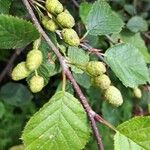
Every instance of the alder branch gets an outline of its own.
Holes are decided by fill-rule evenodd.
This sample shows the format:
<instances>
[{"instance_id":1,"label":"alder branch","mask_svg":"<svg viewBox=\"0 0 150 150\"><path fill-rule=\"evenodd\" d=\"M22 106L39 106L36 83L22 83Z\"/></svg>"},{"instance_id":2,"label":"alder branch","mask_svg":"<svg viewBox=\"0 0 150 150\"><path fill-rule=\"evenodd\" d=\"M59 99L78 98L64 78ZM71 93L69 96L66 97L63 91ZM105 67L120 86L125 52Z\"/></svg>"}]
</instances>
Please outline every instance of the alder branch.
<instances>
[{"instance_id":1,"label":"alder branch","mask_svg":"<svg viewBox=\"0 0 150 150\"><path fill-rule=\"evenodd\" d=\"M27 10L31 17L31 18L35 25L38 30L45 40L49 46L50 47L51 47L53 51L56 55L59 60L59 61L61 65L62 69L66 75L66 76L71 82L79 98L79 99L85 110L86 111L91 123L91 128L92 126L93 133L97 141L98 147L99 150L104 150L103 144L101 138L99 134L98 128L97 128L95 119L94 118L96 113L93 111L88 103L86 98L82 92L76 81L73 77L65 61L65 59L61 54L58 49L50 39L43 29L42 28L32 9L28 1L29 0L22 0L24 4L25 5Z\"/></svg>"},{"instance_id":2,"label":"alder branch","mask_svg":"<svg viewBox=\"0 0 150 150\"><path fill-rule=\"evenodd\" d=\"M15 52L11 57L9 61L3 71L1 72L0 77L0 84L10 69L12 65L16 59L25 48L19 48L21 49L16 49Z\"/></svg>"}]
</instances>

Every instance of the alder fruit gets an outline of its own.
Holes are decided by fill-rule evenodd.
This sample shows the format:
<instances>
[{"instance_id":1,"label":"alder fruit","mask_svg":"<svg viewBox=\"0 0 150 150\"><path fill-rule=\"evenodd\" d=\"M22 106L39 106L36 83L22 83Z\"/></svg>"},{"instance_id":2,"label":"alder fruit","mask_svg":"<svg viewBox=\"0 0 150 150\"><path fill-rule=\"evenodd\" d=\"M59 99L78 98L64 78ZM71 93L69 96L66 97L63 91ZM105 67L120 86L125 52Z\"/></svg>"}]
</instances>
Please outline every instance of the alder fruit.
<instances>
[{"instance_id":1,"label":"alder fruit","mask_svg":"<svg viewBox=\"0 0 150 150\"><path fill-rule=\"evenodd\" d=\"M57 0L46 0L46 2L45 6L50 13L54 14L58 14L62 12L63 10L63 5Z\"/></svg>"},{"instance_id":2,"label":"alder fruit","mask_svg":"<svg viewBox=\"0 0 150 150\"><path fill-rule=\"evenodd\" d=\"M104 64L102 62L96 61L91 61L87 63L86 69L87 73L94 77L99 76L105 73L106 72L106 68Z\"/></svg>"},{"instance_id":3,"label":"alder fruit","mask_svg":"<svg viewBox=\"0 0 150 150\"><path fill-rule=\"evenodd\" d=\"M117 87L111 86L106 90L105 89L104 96L105 100L109 102L111 104L117 107L122 105L123 101L123 99L120 91L118 90L120 89L115 88Z\"/></svg>"},{"instance_id":4,"label":"alder fruit","mask_svg":"<svg viewBox=\"0 0 150 150\"><path fill-rule=\"evenodd\" d=\"M135 97L140 99L141 97L142 99L142 92L140 88L136 87L133 89L133 92Z\"/></svg>"},{"instance_id":5,"label":"alder fruit","mask_svg":"<svg viewBox=\"0 0 150 150\"><path fill-rule=\"evenodd\" d=\"M55 32L58 28L57 24L51 19L48 17L46 16L42 18L42 23L44 27L48 30L52 32Z\"/></svg>"},{"instance_id":6,"label":"alder fruit","mask_svg":"<svg viewBox=\"0 0 150 150\"><path fill-rule=\"evenodd\" d=\"M111 83L111 81L109 77L107 75L103 74L103 75L95 77L94 79L93 77L93 84L98 87L102 90L105 90L109 88Z\"/></svg>"},{"instance_id":7,"label":"alder fruit","mask_svg":"<svg viewBox=\"0 0 150 150\"><path fill-rule=\"evenodd\" d=\"M58 22L62 27L67 28L71 28L75 25L75 21L73 17L68 11L65 11L63 12L59 14L58 13L57 20Z\"/></svg>"},{"instance_id":8,"label":"alder fruit","mask_svg":"<svg viewBox=\"0 0 150 150\"><path fill-rule=\"evenodd\" d=\"M80 40L76 32L74 32L76 31L72 29L68 29L66 28L62 30L62 37L64 41L68 44L72 46L79 46L80 42Z\"/></svg>"},{"instance_id":9,"label":"alder fruit","mask_svg":"<svg viewBox=\"0 0 150 150\"><path fill-rule=\"evenodd\" d=\"M27 55L26 64L27 68L31 71L35 70L41 65L43 58L42 52L39 50L34 49L34 50L29 51L29 53Z\"/></svg>"},{"instance_id":10,"label":"alder fruit","mask_svg":"<svg viewBox=\"0 0 150 150\"><path fill-rule=\"evenodd\" d=\"M44 78L40 76L36 75L38 76L34 76L30 79L29 84L30 90L34 93L40 92L43 88L44 86Z\"/></svg>"},{"instance_id":11,"label":"alder fruit","mask_svg":"<svg viewBox=\"0 0 150 150\"><path fill-rule=\"evenodd\" d=\"M21 80L27 77L30 73L31 72L27 69L26 64L25 62L22 62L18 64L13 70L11 75L13 80L14 80L16 81Z\"/></svg>"}]
</instances>

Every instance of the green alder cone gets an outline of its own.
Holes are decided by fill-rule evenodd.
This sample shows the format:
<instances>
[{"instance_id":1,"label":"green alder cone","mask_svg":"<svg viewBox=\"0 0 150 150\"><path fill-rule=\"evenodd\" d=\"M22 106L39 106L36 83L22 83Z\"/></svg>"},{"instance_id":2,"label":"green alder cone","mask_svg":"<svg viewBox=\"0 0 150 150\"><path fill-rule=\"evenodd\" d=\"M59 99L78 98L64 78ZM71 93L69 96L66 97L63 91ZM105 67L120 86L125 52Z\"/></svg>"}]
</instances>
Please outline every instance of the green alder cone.
<instances>
[{"instance_id":1,"label":"green alder cone","mask_svg":"<svg viewBox=\"0 0 150 150\"><path fill-rule=\"evenodd\" d=\"M107 101L111 104L117 107L122 105L123 101L123 99L121 93L116 87L112 86L111 86L105 91L104 96L106 100Z\"/></svg>"},{"instance_id":2,"label":"green alder cone","mask_svg":"<svg viewBox=\"0 0 150 150\"><path fill-rule=\"evenodd\" d=\"M138 99L142 98L142 92L140 88L136 87L133 89L133 92L136 98L140 98Z\"/></svg>"},{"instance_id":3,"label":"green alder cone","mask_svg":"<svg viewBox=\"0 0 150 150\"><path fill-rule=\"evenodd\" d=\"M34 76L30 79L29 84L30 90L34 93L40 92L43 88L44 86L44 78L40 76Z\"/></svg>"},{"instance_id":4,"label":"green alder cone","mask_svg":"<svg viewBox=\"0 0 150 150\"><path fill-rule=\"evenodd\" d=\"M66 10L67 11L65 11L61 13L57 16L57 20L60 25L66 28L71 28L75 25L75 21L72 15Z\"/></svg>"},{"instance_id":5,"label":"green alder cone","mask_svg":"<svg viewBox=\"0 0 150 150\"><path fill-rule=\"evenodd\" d=\"M94 77L99 76L100 76L106 72L106 68L104 64L102 62L96 61L91 61L87 63L86 69L87 73Z\"/></svg>"},{"instance_id":6,"label":"green alder cone","mask_svg":"<svg viewBox=\"0 0 150 150\"><path fill-rule=\"evenodd\" d=\"M48 30L52 32L55 32L58 28L57 24L51 19L50 18L45 16L45 17L42 18L42 23L44 27Z\"/></svg>"},{"instance_id":7,"label":"green alder cone","mask_svg":"<svg viewBox=\"0 0 150 150\"><path fill-rule=\"evenodd\" d=\"M94 79L93 77L93 84L98 87L102 90L105 90L109 88L111 83L111 81L109 77L107 75L103 74L103 75L95 77Z\"/></svg>"},{"instance_id":8,"label":"green alder cone","mask_svg":"<svg viewBox=\"0 0 150 150\"><path fill-rule=\"evenodd\" d=\"M13 80L14 80L16 81L21 80L27 77L30 73L31 72L27 69L26 64L25 62L22 62L18 64L13 70L11 75Z\"/></svg>"},{"instance_id":9,"label":"green alder cone","mask_svg":"<svg viewBox=\"0 0 150 150\"><path fill-rule=\"evenodd\" d=\"M26 64L27 68L31 71L35 70L41 65L43 58L42 52L39 50L34 50L36 49L32 50L27 54Z\"/></svg>"},{"instance_id":10,"label":"green alder cone","mask_svg":"<svg viewBox=\"0 0 150 150\"><path fill-rule=\"evenodd\" d=\"M46 0L46 5L45 6L50 13L57 14L61 13L63 10L63 5L57 0Z\"/></svg>"},{"instance_id":11,"label":"green alder cone","mask_svg":"<svg viewBox=\"0 0 150 150\"><path fill-rule=\"evenodd\" d=\"M72 46L79 46L80 42L80 40L76 32L72 29L66 29L66 28L62 30L62 37L66 43Z\"/></svg>"}]
</instances>

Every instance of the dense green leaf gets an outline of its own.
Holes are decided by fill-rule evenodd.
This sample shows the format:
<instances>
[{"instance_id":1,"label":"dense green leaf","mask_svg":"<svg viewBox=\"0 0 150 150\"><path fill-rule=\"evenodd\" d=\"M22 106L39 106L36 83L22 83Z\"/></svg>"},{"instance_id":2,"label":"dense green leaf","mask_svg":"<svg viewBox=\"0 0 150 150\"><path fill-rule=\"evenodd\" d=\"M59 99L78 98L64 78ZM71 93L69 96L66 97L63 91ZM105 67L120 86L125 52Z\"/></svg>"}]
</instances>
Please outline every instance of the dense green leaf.
<instances>
[{"instance_id":1,"label":"dense green leaf","mask_svg":"<svg viewBox=\"0 0 150 150\"><path fill-rule=\"evenodd\" d=\"M116 38L118 39L119 37L123 42L128 43L134 46L143 54L144 58L147 63L150 63L150 53L149 53L144 41L141 36L140 33L132 33L132 32L127 30L123 30L120 34L116 35L118 34L114 34L112 37L113 39Z\"/></svg>"},{"instance_id":2,"label":"dense green leaf","mask_svg":"<svg viewBox=\"0 0 150 150\"><path fill-rule=\"evenodd\" d=\"M80 4L80 11L79 9L80 13L79 11L80 17L85 24L87 20L87 15L91 9L92 5L93 4L86 2L84 2Z\"/></svg>"},{"instance_id":3,"label":"dense green leaf","mask_svg":"<svg viewBox=\"0 0 150 150\"><path fill-rule=\"evenodd\" d=\"M102 105L102 114L104 118L105 119L113 125L115 125L115 126L121 123L122 122L127 120L131 118L132 106L131 102L129 100L125 99L124 98L124 102L122 106L118 108L115 108L106 102L104 101ZM114 115L111 115L112 114Z\"/></svg>"},{"instance_id":4,"label":"dense green leaf","mask_svg":"<svg viewBox=\"0 0 150 150\"><path fill-rule=\"evenodd\" d=\"M143 148L131 140L125 136L121 134L118 132L117 132L114 137L114 150L145 150Z\"/></svg>"},{"instance_id":5,"label":"dense green leaf","mask_svg":"<svg viewBox=\"0 0 150 150\"><path fill-rule=\"evenodd\" d=\"M138 16L136 16L132 17L128 22L127 24L128 30L129 28L132 32L147 31L148 29L148 24L147 23L142 17Z\"/></svg>"},{"instance_id":6,"label":"dense green leaf","mask_svg":"<svg viewBox=\"0 0 150 150\"><path fill-rule=\"evenodd\" d=\"M12 0L0 0L0 13L7 14L9 13L9 11Z\"/></svg>"},{"instance_id":7,"label":"dense green leaf","mask_svg":"<svg viewBox=\"0 0 150 150\"><path fill-rule=\"evenodd\" d=\"M150 146L150 137L149 139L150 135L150 116L146 116L148 117L136 117L130 120L123 123L117 127L117 130L123 135L129 139L135 142L136 143L137 145L134 144L132 143L133 147L137 146L137 150L138 150L139 147L136 145L140 146L144 149L149 150ZM127 140L123 137L120 137L124 139L122 140ZM119 145L119 143L122 144L118 141L117 141ZM119 150L121 149L117 149L115 150ZM118 136L120 135L115 135ZM115 139L117 140L119 139Z\"/></svg>"},{"instance_id":8,"label":"dense green leaf","mask_svg":"<svg viewBox=\"0 0 150 150\"><path fill-rule=\"evenodd\" d=\"M38 148L40 150L51 150L49 149L55 150L59 149L60 150L79 150L84 148L89 138L90 130L87 123L87 118L84 110L81 105L76 98L75 98L70 94L66 92L60 92L56 93L47 104L46 103L42 109L33 116L27 124L24 130L23 136L22 136L26 149L30 150L34 150Z\"/></svg>"},{"instance_id":9,"label":"dense green leaf","mask_svg":"<svg viewBox=\"0 0 150 150\"><path fill-rule=\"evenodd\" d=\"M87 53L83 50L76 47L69 47L68 52L68 57L70 62L74 64L76 64L71 66L72 71L74 71L76 73L83 73L83 71L75 66L76 65L82 65L88 62L89 61L89 57L88 53Z\"/></svg>"},{"instance_id":10,"label":"dense green leaf","mask_svg":"<svg viewBox=\"0 0 150 150\"><path fill-rule=\"evenodd\" d=\"M142 58L142 54L138 51L138 49L133 46L129 44L122 43L114 46L108 49L105 54L105 58L107 63L115 73L118 78L122 81L125 86L130 87L135 87L141 84L145 84L148 80L149 82L149 78L148 67L147 69L143 56Z\"/></svg>"},{"instance_id":11,"label":"dense green leaf","mask_svg":"<svg viewBox=\"0 0 150 150\"><path fill-rule=\"evenodd\" d=\"M78 74L74 73L73 75L76 80L78 83L78 84L87 89L91 86L91 80L90 76L84 73L82 74Z\"/></svg>"},{"instance_id":12,"label":"dense green leaf","mask_svg":"<svg viewBox=\"0 0 150 150\"><path fill-rule=\"evenodd\" d=\"M30 102L33 97L31 93L27 88L26 86L22 85L23 84L8 82L10 83L8 83L3 86L2 87L0 91L0 99L2 99L5 103L15 106L21 106L25 105Z\"/></svg>"},{"instance_id":13,"label":"dense green leaf","mask_svg":"<svg viewBox=\"0 0 150 150\"><path fill-rule=\"evenodd\" d=\"M31 42L35 40L39 37L39 34L35 27L29 22L26 21L18 18L16 17L5 15L0 15L0 48L3 49L12 49L19 48L25 46Z\"/></svg>"},{"instance_id":14,"label":"dense green leaf","mask_svg":"<svg viewBox=\"0 0 150 150\"><path fill-rule=\"evenodd\" d=\"M88 15L88 18L86 23L87 31L90 33L88 34L97 35L103 35L113 33L120 32L122 27L124 26L123 22L115 12L113 12L107 2L103 0L97 0L93 5Z\"/></svg>"},{"instance_id":15,"label":"dense green leaf","mask_svg":"<svg viewBox=\"0 0 150 150\"><path fill-rule=\"evenodd\" d=\"M2 119L2 118L5 113L5 107L3 103L1 101L0 103L0 119Z\"/></svg>"}]
</instances>

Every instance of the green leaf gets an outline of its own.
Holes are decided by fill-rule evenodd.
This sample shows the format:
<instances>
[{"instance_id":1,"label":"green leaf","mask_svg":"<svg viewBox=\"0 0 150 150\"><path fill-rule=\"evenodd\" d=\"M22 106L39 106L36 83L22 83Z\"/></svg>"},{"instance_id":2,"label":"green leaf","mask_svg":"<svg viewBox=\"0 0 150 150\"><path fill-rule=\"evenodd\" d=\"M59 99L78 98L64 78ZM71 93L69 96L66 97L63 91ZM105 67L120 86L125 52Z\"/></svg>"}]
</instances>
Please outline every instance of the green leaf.
<instances>
[{"instance_id":1,"label":"green leaf","mask_svg":"<svg viewBox=\"0 0 150 150\"><path fill-rule=\"evenodd\" d=\"M132 17L128 22L127 25L128 29L129 29L133 32L141 32L139 31L143 32L141 31L147 31L148 29L148 24L147 23L142 17L138 16L136 16Z\"/></svg>"},{"instance_id":2,"label":"green leaf","mask_svg":"<svg viewBox=\"0 0 150 150\"><path fill-rule=\"evenodd\" d=\"M123 83L126 87L135 87L141 84L145 84L148 80L149 82L149 76L148 69L145 62L143 57L139 51L138 50L138 49L133 46L129 44L121 43L123 44L118 44L108 49L105 54L105 59L108 65L109 65L116 75Z\"/></svg>"},{"instance_id":3,"label":"green leaf","mask_svg":"<svg viewBox=\"0 0 150 150\"><path fill-rule=\"evenodd\" d=\"M0 13L7 14L9 13L9 11L11 4L12 0L0 0Z\"/></svg>"},{"instance_id":4,"label":"green leaf","mask_svg":"<svg viewBox=\"0 0 150 150\"><path fill-rule=\"evenodd\" d=\"M144 149L149 150L150 146L150 137L149 139L150 135L150 116L146 116L148 117L136 117L130 120L123 123L117 127L117 129L120 133L121 134L123 135L134 142L138 145ZM133 143L131 144L135 147L135 143L134 146ZM120 135L115 135L118 136ZM123 138L125 137L120 137ZM118 150L120 149L115 149ZM134 149L137 150L139 149Z\"/></svg>"},{"instance_id":5,"label":"green leaf","mask_svg":"<svg viewBox=\"0 0 150 150\"><path fill-rule=\"evenodd\" d=\"M38 147L38 150L64 150L79 150L84 148L89 138L90 130L87 121L87 117L85 112L83 108L77 99L70 94L66 92L60 92L56 93L45 106L39 110L41 111L38 112L30 119L25 128L22 136L26 149L31 150L36 150Z\"/></svg>"},{"instance_id":6,"label":"green leaf","mask_svg":"<svg viewBox=\"0 0 150 150\"><path fill-rule=\"evenodd\" d=\"M86 24L87 19L87 15L90 11L92 7L92 4L87 2L84 2L80 4L80 8L79 11L80 17L84 24L85 22Z\"/></svg>"},{"instance_id":7,"label":"green leaf","mask_svg":"<svg viewBox=\"0 0 150 150\"><path fill-rule=\"evenodd\" d=\"M75 47L69 47L68 52L68 57L70 62L71 60L71 63L75 64L75 65L71 65L71 68L73 72L78 73L83 73L83 71L75 66L76 65L77 65L82 65L88 62L89 61L89 57L88 53L87 53L83 50L79 48Z\"/></svg>"},{"instance_id":8,"label":"green leaf","mask_svg":"<svg viewBox=\"0 0 150 150\"><path fill-rule=\"evenodd\" d=\"M117 34L113 35L112 39L113 38L118 38L116 39L120 38L123 42L128 43L134 46L143 54L144 58L147 63L150 63L150 53L149 53L144 41L141 36L140 33L134 33L128 30L123 30L120 34L116 35Z\"/></svg>"},{"instance_id":9,"label":"green leaf","mask_svg":"<svg viewBox=\"0 0 150 150\"><path fill-rule=\"evenodd\" d=\"M131 140L125 136L121 134L118 132L117 132L114 137L114 150L124 150L122 149L127 150L145 150L143 148Z\"/></svg>"},{"instance_id":10,"label":"green leaf","mask_svg":"<svg viewBox=\"0 0 150 150\"><path fill-rule=\"evenodd\" d=\"M5 107L3 103L1 101L0 104L0 119L2 119L2 118L6 111L5 112Z\"/></svg>"},{"instance_id":11,"label":"green leaf","mask_svg":"<svg viewBox=\"0 0 150 150\"><path fill-rule=\"evenodd\" d=\"M0 91L0 99L1 99L6 103L10 105L17 106L21 106L25 105L30 102L33 97L31 93L27 88L26 86L22 85L23 84L8 82L10 83L8 83L3 86L2 87Z\"/></svg>"},{"instance_id":12,"label":"green leaf","mask_svg":"<svg viewBox=\"0 0 150 150\"><path fill-rule=\"evenodd\" d=\"M91 80L90 76L85 73L81 74L79 74L73 73L73 75L78 84L87 89L91 86Z\"/></svg>"},{"instance_id":13,"label":"green leaf","mask_svg":"<svg viewBox=\"0 0 150 150\"><path fill-rule=\"evenodd\" d=\"M26 21L22 19L20 19L16 17L5 15L0 15L0 48L3 49L13 49L23 47L25 46L31 42L35 40L39 37L39 34L35 27L29 22Z\"/></svg>"},{"instance_id":14,"label":"green leaf","mask_svg":"<svg viewBox=\"0 0 150 150\"><path fill-rule=\"evenodd\" d=\"M87 24L86 22L87 32L88 30L89 34L96 35L103 35L113 33L120 32L124 24L123 23L123 22L115 12L113 12L108 4L108 3L103 0L98 0L93 4L92 8L89 13L88 15Z\"/></svg>"}]
</instances>

